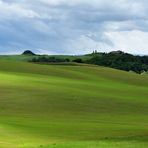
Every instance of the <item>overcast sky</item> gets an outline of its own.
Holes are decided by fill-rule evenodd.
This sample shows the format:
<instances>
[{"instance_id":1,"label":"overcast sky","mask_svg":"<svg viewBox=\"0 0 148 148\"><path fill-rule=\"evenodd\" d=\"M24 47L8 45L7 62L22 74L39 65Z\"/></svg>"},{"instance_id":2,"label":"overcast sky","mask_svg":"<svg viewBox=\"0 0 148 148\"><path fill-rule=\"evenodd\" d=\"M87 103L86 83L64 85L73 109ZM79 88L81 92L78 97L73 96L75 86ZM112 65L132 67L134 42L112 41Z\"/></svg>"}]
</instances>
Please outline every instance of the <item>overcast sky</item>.
<instances>
[{"instance_id":1,"label":"overcast sky","mask_svg":"<svg viewBox=\"0 0 148 148\"><path fill-rule=\"evenodd\" d=\"M25 50L28 49L38 53L53 54L82 54L89 53L95 50L106 52L113 50L122 50L126 52L137 54L148 54L148 0L0 0L0 54L11 54L20 53Z\"/></svg>"}]
</instances>

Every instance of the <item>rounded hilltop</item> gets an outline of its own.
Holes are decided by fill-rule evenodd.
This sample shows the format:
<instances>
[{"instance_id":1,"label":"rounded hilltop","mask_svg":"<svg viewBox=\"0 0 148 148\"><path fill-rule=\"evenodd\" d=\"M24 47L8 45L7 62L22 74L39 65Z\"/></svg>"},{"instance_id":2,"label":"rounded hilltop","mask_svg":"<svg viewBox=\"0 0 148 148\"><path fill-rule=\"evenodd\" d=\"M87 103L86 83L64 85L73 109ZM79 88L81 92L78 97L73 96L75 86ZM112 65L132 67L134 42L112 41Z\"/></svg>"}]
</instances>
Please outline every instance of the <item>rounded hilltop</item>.
<instances>
[{"instance_id":1,"label":"rounded hilltop","mask_svg":"<svg viewBox=\"0 0 148 148\"><path fill-rule=\"evenodd\" d=\"M29 50L25 50L22 54L23 55L35 55L35 53L33 53L33 52Z\"/></svg>"}]
</instances>

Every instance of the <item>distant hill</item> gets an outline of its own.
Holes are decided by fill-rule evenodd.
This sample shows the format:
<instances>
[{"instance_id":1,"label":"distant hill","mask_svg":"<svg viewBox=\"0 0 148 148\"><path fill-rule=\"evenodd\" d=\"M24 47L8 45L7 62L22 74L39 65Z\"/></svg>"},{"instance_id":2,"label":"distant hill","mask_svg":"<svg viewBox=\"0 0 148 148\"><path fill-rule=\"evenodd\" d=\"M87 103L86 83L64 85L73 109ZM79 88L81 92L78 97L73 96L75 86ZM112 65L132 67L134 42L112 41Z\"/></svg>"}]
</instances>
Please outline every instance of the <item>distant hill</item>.
<instances>
[{"instance_id":1,"label":"distant hill","mask_svg":"<svg viewBox=\"0 0 148 148\"><path fill-rule=\"evenodd\" d=\"M137 73L142 73L148 71L148 56L138 56L122 52L123 51L113 51L109 53L92 53L92 58L90 60L86 61L87 63L92 64L108 67L109 67L126 71L133 71Z\"/></svg>"},{"instance_id":2,"label":"distant hill","mask_svg":"<svg viewBox=\"0 0 148 148\"><path fill-rule=\"evenodd\" d=\"M144 56L134 55L128 53L124 53L124 52L119 50L117 51L113 51L109 53L100 52L94 51L93 53L84 55L41 55L37 55L31 51L30 50L26 50L20 55L0 55L0 60L22 61L37 63L57 64L58 63L62 64L62 62L65 62L67 65L73 63L81 63L97 65L111 68L118 69L126 71L132 71L141 74L147 72L148 72L148 56Z\"/></svg>"},{"instance_id":3,"label":"distant hill","mask_svg":"<svg viewBox=\"0 0 148 148\"><path fill-rule=\"evenodd\" d=\"M36 55L36 54L29 50L27 50L23 52L22 55Z\"/></svg>"},{"instance_id":4,"label":"distant hill","mask_svg":"<svg viewBox=\"0 0 148 148\"><path fill-rule=\"evenodd\" d=\"M127 71L132 71L140 74L148 71L148 56L138 56L126 53L123 52L123 51L117 50L119 51L113 51L109 53L104 53L96 52L96 51L91 54L82 56L81 57L75 56L74 55L72 60L70 57L71 56L63 57L58 57L52 56L54 57L46 56L42 56L31 58L33 59L29 61L31 62L44 63L46 62L47 63L55 62L53 63L60 62L68 62L83 63L96 65L108 67L122 70Z\"/></svg>"}]
</instances>

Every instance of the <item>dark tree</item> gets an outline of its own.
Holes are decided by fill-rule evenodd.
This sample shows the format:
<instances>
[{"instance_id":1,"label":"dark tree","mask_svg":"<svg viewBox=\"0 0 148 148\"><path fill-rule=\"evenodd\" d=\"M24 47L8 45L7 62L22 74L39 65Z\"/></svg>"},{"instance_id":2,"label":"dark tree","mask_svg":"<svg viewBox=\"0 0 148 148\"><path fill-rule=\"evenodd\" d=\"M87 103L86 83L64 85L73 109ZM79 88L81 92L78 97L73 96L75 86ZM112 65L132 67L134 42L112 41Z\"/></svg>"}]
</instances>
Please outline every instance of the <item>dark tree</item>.
<instances>
[{"instance_id":1,"label":"dark tree","mask_svg":"<svg viewBox=\"0 0 148 148\"><path fill-rule=\"evenodd\" d=\"M74 59L73 62L80 63L84 63L82 59L80 58L76 58L78 59Z\"/></svg>"},{"instance_id":2,"label":"dark tree","mask_svg":"<svg viewBox=\"0 0 148 148\"><path fill-rule=\"evenodd\" d=\"M148 71L148 56L136 56L126 53L125 53L121 51L113 51L113 52L101 54L93 54L91 59L87 61L87 63L103 66L114 68L127 71L133 71L137 73L142 73L144 71Z\"/></svg>"},{"instance_id":3,"label":"dark tree","mask_svg":"<svg viewBox=\"0 0 148 148\"><path fill-rule=\"evenodd\" d=\"M27 50L23 52L22 55L35 55L35 53L31 52L33 51Z\"/></svg>"}]
</instances>

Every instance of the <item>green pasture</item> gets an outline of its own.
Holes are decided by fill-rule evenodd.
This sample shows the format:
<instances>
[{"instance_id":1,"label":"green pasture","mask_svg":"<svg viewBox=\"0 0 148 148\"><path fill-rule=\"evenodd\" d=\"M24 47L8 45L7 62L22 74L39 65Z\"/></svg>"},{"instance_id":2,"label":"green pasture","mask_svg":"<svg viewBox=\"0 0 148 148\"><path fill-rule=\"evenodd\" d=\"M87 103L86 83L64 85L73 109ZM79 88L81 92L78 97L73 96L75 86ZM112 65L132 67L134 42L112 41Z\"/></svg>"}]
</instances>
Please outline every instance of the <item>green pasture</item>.
<instances>
[{"instance_id":1,"label":"green pasture","mask_svg":"<svg viewBox=\"0 0 148 148\"><path fill-rule=\"evenodd\" d=\"M33 64L29 63L10 60L0 60L0 148L120 148L144 148L148 147L148 76L125 72L108 68L86 65L82 66L46 65Z\"/></svg>"}]
</instances>

